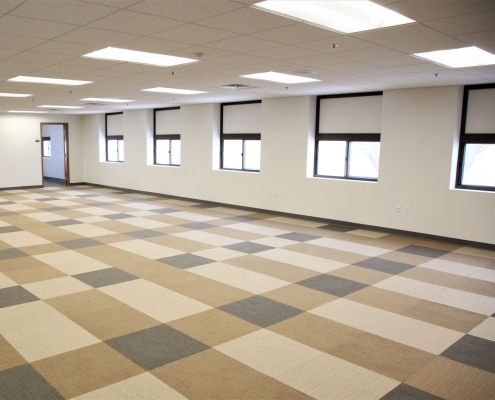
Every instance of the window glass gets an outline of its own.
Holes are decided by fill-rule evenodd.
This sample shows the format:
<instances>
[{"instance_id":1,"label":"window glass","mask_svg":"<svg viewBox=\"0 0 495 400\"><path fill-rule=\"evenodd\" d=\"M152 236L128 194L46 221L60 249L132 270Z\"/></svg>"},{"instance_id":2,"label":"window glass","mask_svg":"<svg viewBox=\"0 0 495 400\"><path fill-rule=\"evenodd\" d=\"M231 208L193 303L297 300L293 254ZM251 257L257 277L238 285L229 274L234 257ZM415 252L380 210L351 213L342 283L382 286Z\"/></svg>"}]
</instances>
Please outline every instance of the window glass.
<instances>
[{"instance_id":1,"label":"window glass","mask_svg":"<svg viewBox=\"0 0 495 400\"><path fill-rule=\"evenodd\" d=\"M46 157L51 157L51 141L49 140L44 140L42 141L43 147L43 156Z\"/></svg>"},{"instance_id":2,"label":"window glass","mask_svg":"<svg viewBox=\"0 0 495 400\"><path fill-rule=\"evenodd\" d=\"M346 141L320 141L318 144L318 152L317 175L344 177L345 175L346 145Z\"/></svg>"},{"instance_id":3,"label":"window glass","mask_svg":"<svg viewBox=\"0 0 495 400\"><path fill-rule=\"evenodd\" d=\"M243 140L223 140L223 168L234 169L242 169L242 160Z\"/></svg>"},{"instance_id":4,"label":"window glass","mask_svg":"<svg viewBox=\"0 0 495 400\"><path fill-rule=\"evenodd\" d=\"M123 140L119 140L117 141L118 145L118 161L123 162L124 160L124 142Z\"/></svg>"},{"instance_id":5,"label":"window glass","mask_svg":"<svg viewBox=\"0 0 495 400\"><path fill-rule=\"evenodd\" d=\"M465 144L465 150L462 177L462 185L483 186L495 186L495 144Z\"/></svg>"},{"instance_id":6,"label":"window glass","mask_svg":"<svg viewBox=\"0 0 495 400\"><path fill-rule=\"evenodd\" d=\"M378 173L380 149L380 142L349 142L349 156L348 165L349 171L348 175L351 177L377 179L378 177Z\"/></svg>"},{"instance_id":7,"label":"window glass","mask_svg":"<svg viewBox=\"0 0 495 400\"><path fill-rule=\"evenodd\" d=\"M244 140L244 169L251 170L260 170L260 150L261 140Z\"/></svg>"},{"instance_id":8,"label":"window glass","mask_svg":"<svg viewBox=\"0 0 495 400\"><path fill-rule=\"evenodd\" d=\"M171 140L170 143L171 156L170 159L170 164L176 165L180 165L181 159L181 141L179 140Z\"/></svg>"},{"instance_id":9,"label":"window glass","mask_svg":"<svg viewBox=\"0 0 495 400\"><path fill-rule=\"evenodd\" d=\"M107 140L107 160L110 161L115 162L119 161L118 159L117 144L118 140Z\"/></svg>"},{"instance_id":10,"label":"window glass","mask_svg":"<svg viewBox=\"0 0 495 400\"><path fill-rule=\"evenodd\" d=\"M170 140L156 140L156 163L159 164L169 164L170 162L170 152L169 154L170 148Z\"/></svg>"}]
</instances>

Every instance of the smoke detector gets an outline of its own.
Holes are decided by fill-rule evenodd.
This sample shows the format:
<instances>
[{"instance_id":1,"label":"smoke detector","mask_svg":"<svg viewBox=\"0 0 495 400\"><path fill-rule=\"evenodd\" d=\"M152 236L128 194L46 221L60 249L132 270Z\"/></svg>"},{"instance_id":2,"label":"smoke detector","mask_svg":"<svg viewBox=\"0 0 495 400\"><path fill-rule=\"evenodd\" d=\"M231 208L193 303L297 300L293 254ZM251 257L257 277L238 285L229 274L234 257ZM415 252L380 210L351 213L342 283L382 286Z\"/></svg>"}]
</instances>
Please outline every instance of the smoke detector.
<instances>
[{"instance_id":1,"label":"smoke detector","mask_svg":"<svg viewBox=\"0 0 495 400\"><path fill-rule=\"evenodd\" d=\"M225 85L221 85L220 88L234 90L238 90L255 88L255 86L246 85L244 84L227 84Z\"/></svg>"}]
</instances>

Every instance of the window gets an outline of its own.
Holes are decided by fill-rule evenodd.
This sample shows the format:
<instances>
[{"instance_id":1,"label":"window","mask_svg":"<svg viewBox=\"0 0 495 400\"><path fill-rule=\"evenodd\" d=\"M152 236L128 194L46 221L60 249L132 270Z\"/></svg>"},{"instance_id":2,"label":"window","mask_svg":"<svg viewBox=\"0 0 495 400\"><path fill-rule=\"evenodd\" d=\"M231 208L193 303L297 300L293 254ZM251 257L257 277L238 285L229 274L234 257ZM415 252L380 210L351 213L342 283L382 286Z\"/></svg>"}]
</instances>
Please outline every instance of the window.
<instances>
[{"instance_id":1,"label":"window","mask_svg":"<svg viewBox=\"0 0 495 400\"><path fill-rule=\"evenodd\" d=\"M456 184L456 188L495 191L495 117L494 113L495 105L495 83L486 85L475 85L465 86L464 90L460 137L458 162Z\"/></svg>"},{"instance_id":2,"label":"window","mask_svg":"<svg viewBox=\"0 0 495 400\"><path fill-rule=\"evenodd\" d=\"M371 92L351 94L317 96L314 176L342 179L374 181L378 180L380 148L381 116L382 92Z\"/></svg>"},{"instance_id":3,"label":"window","mask_svg":"<svg viewBox=\"0 0 495 400\"><path fill-rule=\"evenodd\" d=\"M223 103L221 106L221 144L220 148L221 156L221 164L219 168L229 170L239 170L253 172L260 172L261 132L261 100L256 101L252 101L233 103Z\"/></svg>"},{"instance_id":4,"label":"window","mask_svg":"<svg viewBox=\"0 0 495 400\"><path fill-rule=\"evenodd\" d=\"M163 165L180 166L181 158L180 122L180 107L175 107L171 108L154 109L154 165Z\"/></svg>"},{"instance_id":5,"label":"window","mask_svg":"<svg viewBox=\"0 0 495 400\"><path fill-rule=\"evenodd\" d=\"M107 162L124 162L124 147L123 124L123 112L118 113L113 113L105 114L106 142L106 158Z\"/></svg>"},{"instance_id":6,"label":"window","mask_svg":"<svg viewBox=\"0 0 495 400\"><path fill-rule=\"evenodd\" d=\"M51 156L51 137L42 137L42 156L48 158L52 157Z\"/></svg>"}]
</instances>

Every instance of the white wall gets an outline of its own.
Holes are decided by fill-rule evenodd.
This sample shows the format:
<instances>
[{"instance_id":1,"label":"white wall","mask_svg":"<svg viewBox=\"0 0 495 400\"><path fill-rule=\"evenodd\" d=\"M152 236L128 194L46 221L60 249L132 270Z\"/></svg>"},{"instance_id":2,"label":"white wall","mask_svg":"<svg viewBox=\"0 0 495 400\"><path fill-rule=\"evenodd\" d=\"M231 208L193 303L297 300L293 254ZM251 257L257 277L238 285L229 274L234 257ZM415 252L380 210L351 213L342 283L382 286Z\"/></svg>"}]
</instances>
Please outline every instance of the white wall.
<instances>
[{"instance_id":1,"label":"white wall","mask_svg":"<svg viewBox=\"0 0 495 400\"><path fill-rule=\"evenodd\" d=\"M495 219L495 193L452 189L460 118L461 92L457 86L386 91L383 96L381 154L378 182L352 181L312 177L312 164L315 99L311 97L295 97L267 99L262 102L262 124L261 173L217 170L218 153L216 149L218 137L219 105L215 104L188 105L181 108L182 164L180 168L148 165L151 144L152 110L129 111L124 113L125 160L123 164L101 162L100 156L104 123L103 115L84 115L85 167L85 181L100 184L285 212L495 244L495 232L492 224ZM394 209L397 204L410 206L410 215L397 214ZM277 197L268 197L268 190L277 191ZM195 183L201 183L201 189L195 187Z\"/></svg>"},{"instance_id":2,"label":"white wall","mask_svg":"<svg viewBox=\"0 0 495 400\"><path fill-rule=\"evenodd\" d=\"M42 137L50 137L51 153L51 157L43 157L43 175L46 177L65 179L65 171L64 167L65 153L63 125L42 125Z\"/></svg>"},{"instance_id":3,"label":"white wall","mask_svg":"<svg viewBox=\"0 0 495 400\"><path fill-rule=\"evenodd\" d=\"M84 178L83 153L82 116L76 115L56 115L0 114L0 188L11 187L37 186L42 184L42 163L40 122L67 122L69 126L70 182L82 182Z\"/></svg>"}]
</instances>

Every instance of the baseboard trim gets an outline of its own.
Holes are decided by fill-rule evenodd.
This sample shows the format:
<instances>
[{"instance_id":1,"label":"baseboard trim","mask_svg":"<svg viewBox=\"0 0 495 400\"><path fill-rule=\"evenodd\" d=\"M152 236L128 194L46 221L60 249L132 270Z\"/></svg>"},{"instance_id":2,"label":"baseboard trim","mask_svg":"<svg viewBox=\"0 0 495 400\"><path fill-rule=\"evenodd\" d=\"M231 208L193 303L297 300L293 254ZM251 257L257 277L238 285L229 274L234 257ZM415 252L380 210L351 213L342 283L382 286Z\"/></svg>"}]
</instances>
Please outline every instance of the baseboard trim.
<instances>
[{"instance_id":1,"label":"baseboard trim","mask_svg":"<svg viewBox=\"0 0 495 400\"><path fill-rule=\"evenodd\" d=\"M495 244L486 243L435 235L427 234L419 232L409 231L377 226L330 219L303 215L258 208L242 206L225 203L216 202L196 199L160 193L143 191L106 185L90 183L91 182L81 182L77 183L71 183L71 186L82 185L87 185L104 188L124 191L142 194L152 195L165 197L188 201L199 202L220 206L224 206L236 209L263 213L263 212L286 217L303 219L335 225L358 229L363 229L370 230L397 235L432 241L441 242L495 251Z\"/></svg>"},{"instance_id":2,"label":"baseboard trim","mask_svg":"<svg viewBox=\"0 0 495 400\"><path fill-rule=\"evenodd\" d=\"M50 182L50 181L53 182L57 182L64 183L65 185L66 180L61 178L57 178L44 176L44 180Z\"/></svg>"},{"instance_id":3,"label":"baseboard trim","mask_svg":"<svg viewBox=\"0 0 495 400\"><path fill-rule=\"evenodd\" d=\"M41 188L44 186L40 185L35 185L31 186L24 186L6 187L2 187L1 186L0 191L7 190L15 190L32 189Z\"/></svg>"}]
</instances>

